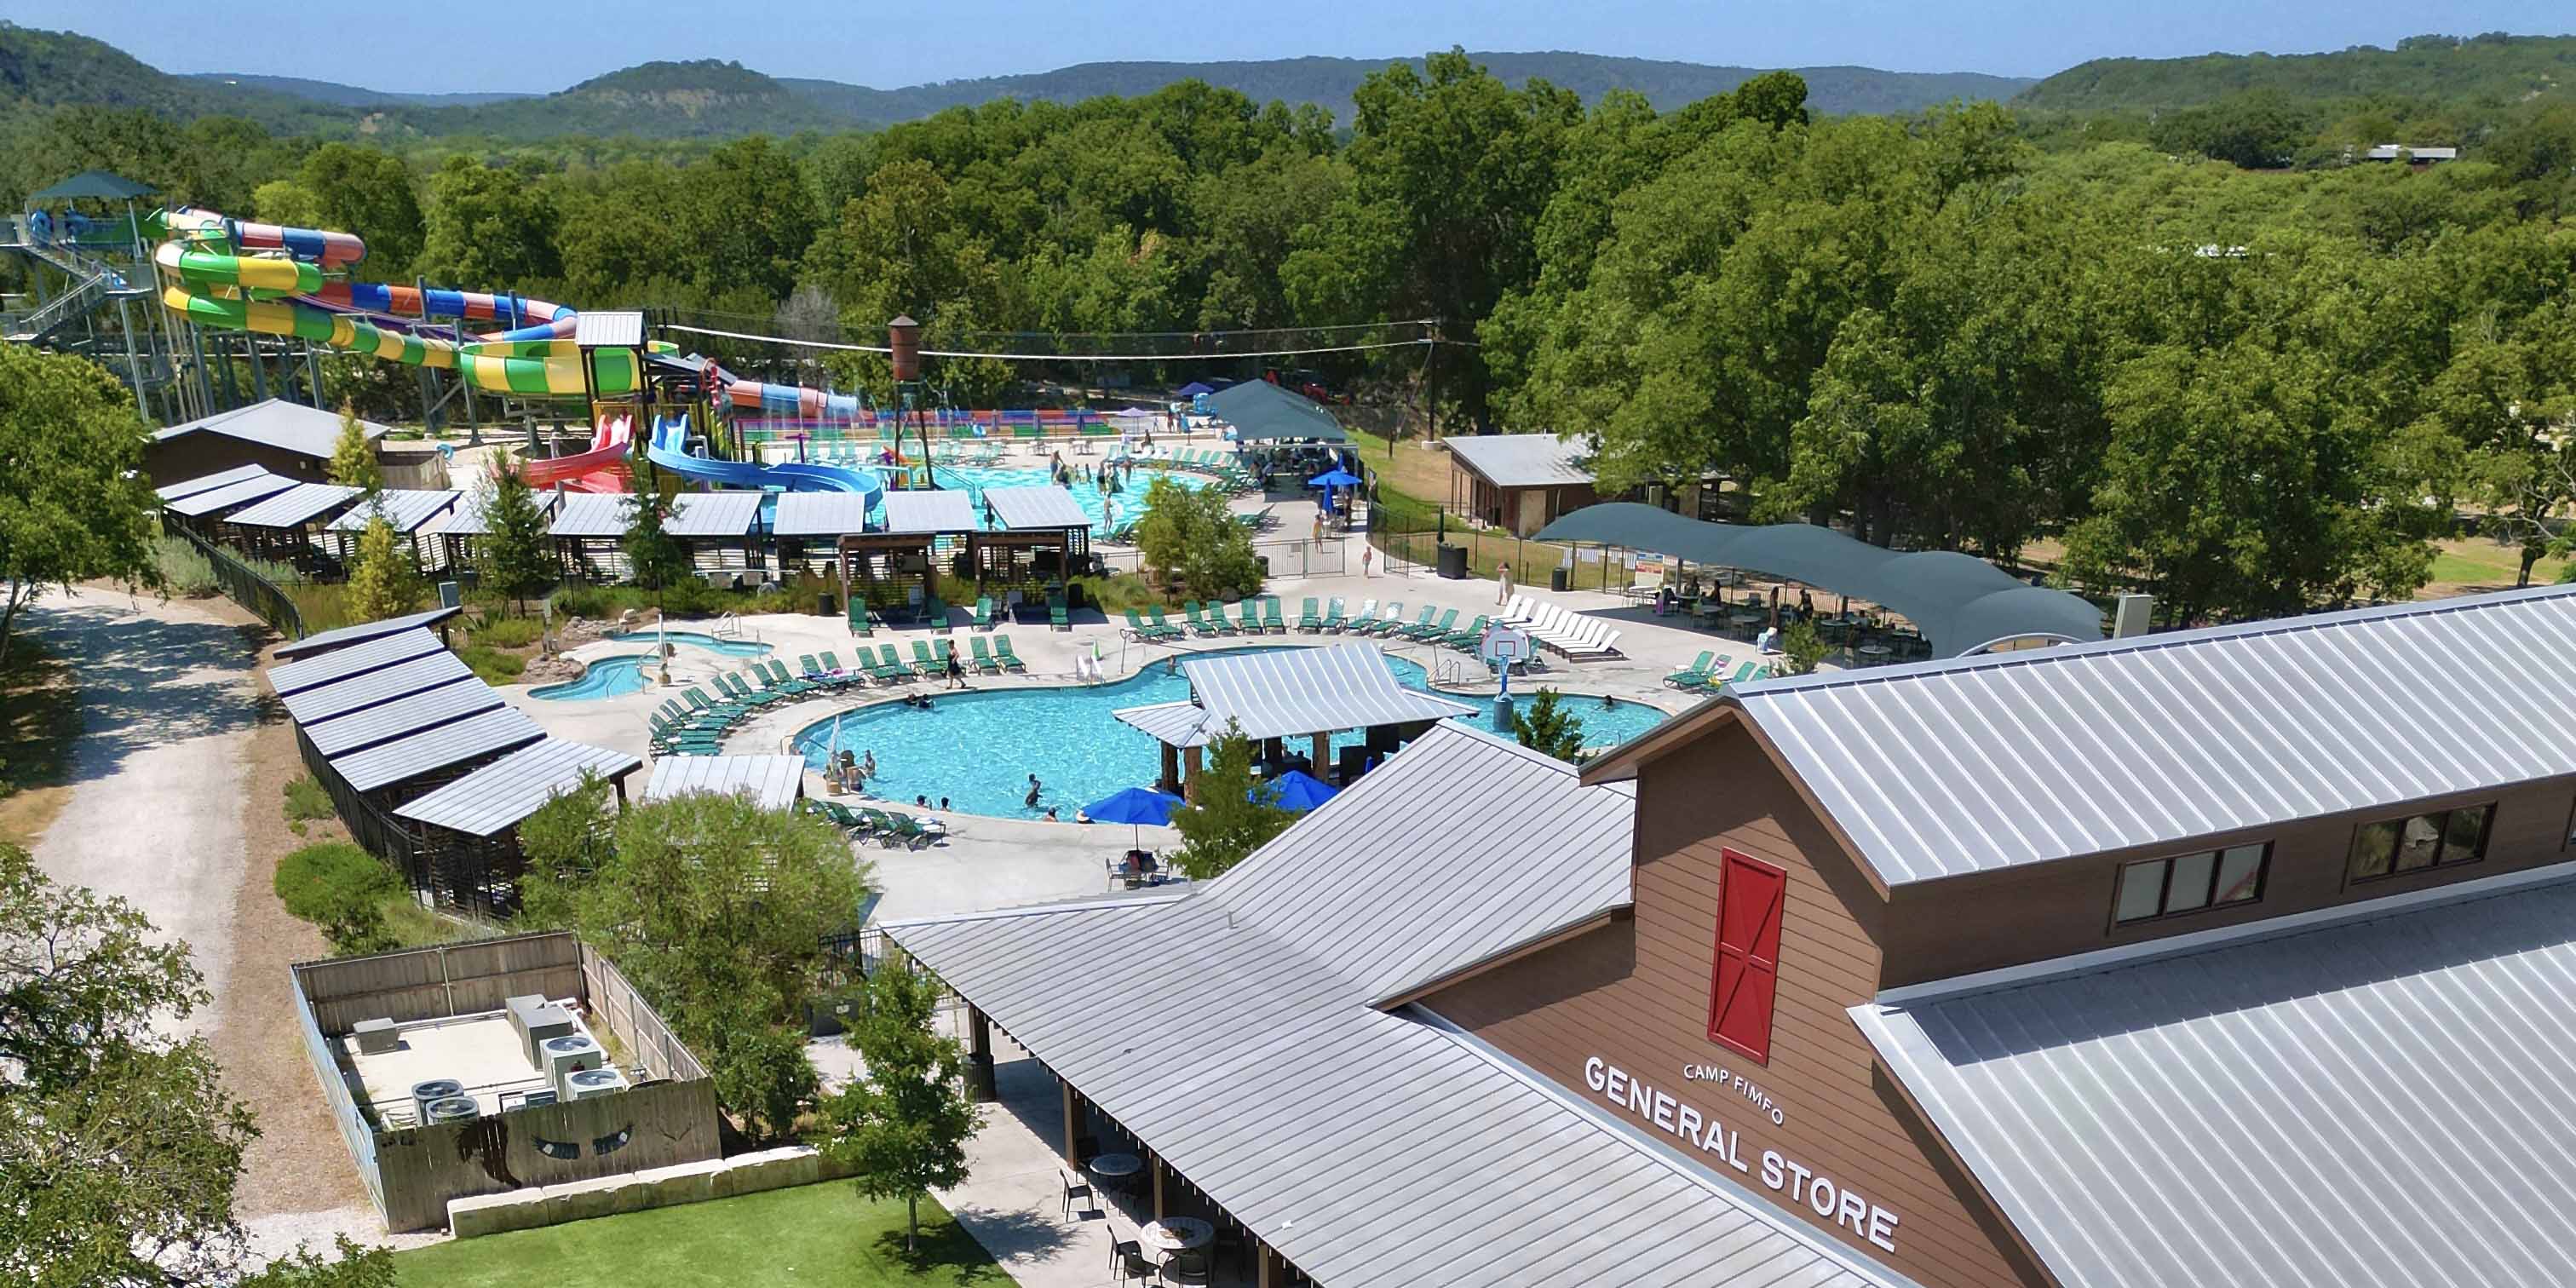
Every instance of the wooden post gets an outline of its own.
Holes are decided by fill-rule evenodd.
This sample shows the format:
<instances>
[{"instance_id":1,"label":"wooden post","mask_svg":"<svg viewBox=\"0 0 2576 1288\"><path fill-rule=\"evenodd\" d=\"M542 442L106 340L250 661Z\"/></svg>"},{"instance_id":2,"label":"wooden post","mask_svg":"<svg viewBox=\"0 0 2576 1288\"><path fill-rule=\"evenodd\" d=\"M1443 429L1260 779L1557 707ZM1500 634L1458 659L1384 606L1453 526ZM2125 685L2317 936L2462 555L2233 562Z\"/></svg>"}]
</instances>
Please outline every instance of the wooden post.
<instances>
[{"instance_id":1,"label":"wooden post","mask_svg":"<svg viewBox=\"0 0 2576 1288\"><path fill-rule=\"evenodd\" d=\"M1160 1155L1149 1150L1152 1171L1153 1207L1155 1219L1160 1220L1166 1215L1165 1196L1165 1182L1168 1169Z\"/></svg>"},{"instance_id":2,"label":"wooden post","mask_svg":"<svg viewBox=\"0 0 2576 1288\"><path fill-rule=\"evenodd\" d=\"M1203 747L1193 746L1185 749L1185 758L1182 795L1187 799L1194 799L1195 783L1202 767Z\"/></svg>"},{"instance_id":3,"label":"wooden post","mask_svg":"<svg viewBox=\"0 0 2576 1288\"><path fill-rule=\"evenodd\" d=\"M1330 744L1331 734L1327 732L1318 732L1312 735L1312 747L1311 758L1314 776L1329 782L1328 775L1330 771Z\"/></svg>"},{"instance_id":4,"label":"wooden post","mask_svg":"<svg viewBox=\"0 0 2576 1288\"><path fill-rule=\"evenodd\" d=\"M1075 1089L1059 1075L1064 1126L1063 1157L1069 1165L1080 1167L1078 1144L1080 1134L1080 1098Z\"/></svg>"},{"instance_id":5,"label":"wooden post","mask_svg":"<svg viewBox=\"0 0 2576 1288\"><path fill-rule=\"evenodd\" d=\"M966 1081L978 1102L991 1102L997 1098L989 1019L980 1009L970 1005L967 1009L969 1066Z\"/></svg>"},{"instance_id":6,"label":"wooden post","mask_svg":"<svg viewBox=\"0 0 2576 1288\"><path fill-rule=\"evenodd\" d=\"M1252 1242L1252 1250L1255 1261L1255 1288L1274 1288L1280 1281L1274 1274L1274 1263L1276 1259L1266 1242L1256 1239Z\"/></svg>"},{"instance_id":7,"label":"wooden post","mask_svg":"<svg viewBox=\"0 0 2576 1288\"><path fill-rule=\"evenodd\" d=\"M1180 786L1179 749L1167 743L1161 746L1161 773L1159 785L1163 790L1176 792Z\"/></svg>"}]
</instances>

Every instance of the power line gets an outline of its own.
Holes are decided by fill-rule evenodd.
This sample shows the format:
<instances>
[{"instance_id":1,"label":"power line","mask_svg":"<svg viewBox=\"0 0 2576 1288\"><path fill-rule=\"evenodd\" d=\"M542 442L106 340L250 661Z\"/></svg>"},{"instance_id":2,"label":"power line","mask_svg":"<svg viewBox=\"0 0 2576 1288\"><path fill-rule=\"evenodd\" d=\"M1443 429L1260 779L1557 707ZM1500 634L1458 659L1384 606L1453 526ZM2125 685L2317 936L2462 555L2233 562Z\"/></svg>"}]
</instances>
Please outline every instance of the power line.
<instances>
[{"instance_id":1,"label":"power line","mask_svg":"<svg viewBox=\"0 0 2576 1288\"><path fill-rule=\"evenodd\" d=\"M1427 346L1436 343L1428 337L1419 339L1286 349L1208 353L1100 354L1050 354L920 350L921 357L978 358L1011 361L1064 361L1073 362L1128 361L1151 362L1195 361L1340 353ZM891 354L889 346L853 344L794 339L665 323L663 330L771 344L841 351Z\"/></svg>"}]
</instances>

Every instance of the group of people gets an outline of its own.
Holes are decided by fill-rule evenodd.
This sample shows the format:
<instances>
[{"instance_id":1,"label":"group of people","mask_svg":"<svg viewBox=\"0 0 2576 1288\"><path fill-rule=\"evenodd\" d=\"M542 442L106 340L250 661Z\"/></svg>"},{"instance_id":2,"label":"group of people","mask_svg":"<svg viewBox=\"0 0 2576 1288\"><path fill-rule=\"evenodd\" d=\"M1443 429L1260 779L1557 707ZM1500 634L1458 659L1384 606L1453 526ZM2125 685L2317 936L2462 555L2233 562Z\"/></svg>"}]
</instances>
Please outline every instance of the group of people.
<instances>
[{"instance_id":1,"label":"group of people","mask_svg":"<svg viewBox=\"0 0 2576 1288\"><path fill-rule=\"evenodd\" d=\"M863 793L866 780L878 776L878 766L872 749L866 751L863 760L844 748L832 757L830 778L837 792Z\"/></svg>"}]
</instances>

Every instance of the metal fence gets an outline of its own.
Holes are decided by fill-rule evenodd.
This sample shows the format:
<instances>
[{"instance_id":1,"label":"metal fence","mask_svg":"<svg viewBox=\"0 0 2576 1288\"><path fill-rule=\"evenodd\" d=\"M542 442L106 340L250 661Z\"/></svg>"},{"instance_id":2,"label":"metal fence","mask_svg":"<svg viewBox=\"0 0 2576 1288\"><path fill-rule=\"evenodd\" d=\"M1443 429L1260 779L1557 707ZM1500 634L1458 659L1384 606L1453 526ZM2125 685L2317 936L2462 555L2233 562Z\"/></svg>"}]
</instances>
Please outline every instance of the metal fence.
<instances>
[{"instance_id":1,"label":"metal fence","mask_svg":"<svg viewBox=\"0 0 2576 1288\"><path fill-rule=\"evenodd\" d=\"M174 525L164 530L182 536L210 562L215 578L227 596L290 640L304 637L306 630L300 609L283 590L223 548L185 528Z\"/></svg>"},{"instance_id":2,"label":"metal fence","mask_svg":"<svg viewBox=\"0 0 2576 1288\"><path fill-rule=\"evenodd\" d=\"M1591 544L1565 544L1528 540L1503 529L1473 527L1455 515L1428 514L1372 503L1367 510L1367 538L1391 572L1404 563L1436 570L1440 545L1464 547L1468 576L1492 579L1503 564L1510 563L1518 586L1548 588L1555 568L1566 570L1568 590L1625 590L1634 583L1634 552Z\"/></svg>"},{"instance_id":3,"label":"metal fence","mask_svg":"<svg viewBox=\"0 0 2576 1288\"><path fill-rule=\"evenodd\" d=\"M1253 548L1256 556L1264 561L1266 575L1270 577L1295 578L1338 575L1345 571L1347 562L1343 542L1329 539L1320 543L1302 539L1255 542ZM1142 566L1140 552L1133 548L1099 550L1102 563L1112 572L1138 572Z\"/></svg>"}]
</instances>

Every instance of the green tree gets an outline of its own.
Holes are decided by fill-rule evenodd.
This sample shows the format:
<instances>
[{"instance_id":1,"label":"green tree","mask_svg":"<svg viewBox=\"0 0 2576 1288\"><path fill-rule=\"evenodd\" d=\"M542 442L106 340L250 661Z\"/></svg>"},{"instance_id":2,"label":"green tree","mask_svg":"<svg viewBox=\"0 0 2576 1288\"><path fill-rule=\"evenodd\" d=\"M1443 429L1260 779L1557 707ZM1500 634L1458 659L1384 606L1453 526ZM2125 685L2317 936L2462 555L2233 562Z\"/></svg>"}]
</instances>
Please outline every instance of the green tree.
<instances>
[{"instance_id":1,"label":"green tree","mask_svg":"<svg viewBox=\"0 0 2576 1288\"><path fill-rule=\"evenodd\" d=\"M372 495L382 489L382 473L380 459L353 404L344 401L341 409L338 435L327 470L330 480L344 486L357 487Z\"/></svg>"},{"instance_id":2,"label":"green tree","mask_svg":"<svg viewBox=\"0 0 2576 1288\"><path fill-rule=\"evenodd\" d=\"M378 621L415 611L425 589L412 544L398 533L380 510L370 516L358 540L343 593L348 611L357 623Z\"/></svg>"},{"instance_id":3,"label":"green tree","mask_svg":"<svg viewBox=\"0 0 2576 1288\"><path fill-rule=\"evenodd\" d=\"M594 784L547 803L522 831L529 867L522 884L523 920L572 929L613 959L708 1065L719 1097L755 1136L775 1136L791 1130L797 1108L817 1085L799 1039L823 962L820 938L852 929L869 882L840 833L821 820L791 811L766 810L742 795L701 793L614 811L603 788Z\"/></svg>"},{"instance_id":4,"label":"green tree","mask_svg":"<svg viewBox=\"0 0 2576 1288\"><path fill-rule=\"evenodd\" d=\"M1555 689L1540 688L1525 710L1515 707L1511 714L1512 727L1518 744L1571 764L1581 764L1584 759L1583 725Z\"/></svg>"},{"instance_id":5,"label":"green tree","mask_svg":"<svg viewBox=\"0 0 2576 1288\"><path fill-rule=\"evenodd\" d=\"M79 580L112 579L139 586L161 585L154 553L154 492L139 470L147 432L129 392L86 358L43 353L28 346L0 345L0 481L0 577L7 585L0 603L0 665L4 665L19 612L47 590L67 591Z\"/></svg>"},{"instance_id":6,"label":"green tree","mask_svg":"<svg viewBox=\"0 0 2576 1288\"><path fill-rule=\"evenodd\" d=\"M402 892L399 880L385 864L353 843L332 841L304 846L280 858L273 876L273 889L290 914L319 927L337 955L357 955L384 952L399 946L383 917L383 903Z\"/></svg>"},{"instance_id":7,"label":"green tree","mask_svg":"<svg viewBox=\"0 0 2576 1288\"><path fill-rule=\"evenodd\" d=\"M657 614L661 607L663 591L690 576L694 566L687 548L666 530L676 505L671 492L640 489L627 497L627 526L621 538L621 548L629 564L631 577L636 584L654 592Z\"/></svg>"},{"instance_id":8,"label":"green tree","mask_svg":"<svg viewBox=\"0 0 2576 1288\"><path fill-rule=\"evenodd\" d=\"M1191 803L1173 814L1172 823L1182 834L1183 846L1171 857L1172 866L1197 881L1221 875L1285 830L1296 817L1278 804L1278 790L1255 773L1253 744L1231 724L1226 732L1207 745L1204 763L1193 784Z\"/></svg>"},{"instance_id":9,"label":"green tree","mask_svg":"<svg viewBox=\"0 0 2576 1288\"><path fill-rule=\"evenodd\" d=\"M857 1188L869 1198L905 1200L908 1214L907 1252L916 1247L919 1201L936 1189L960 1186L969 1174L963 1146L981 1124L981 1113L963 1086L964 1056L959 1043L934 1031L940 990L934 979L899 960L887 960L867 981L864 1012L851 1027L850 1044L860 1053L864 1071L821 1106L822 1127L813 1142L829 1159L854 1168Z\"/></svg>"},{"instance_id":10,"label":"green tree","mask_svg":"<svg viewBox=\"0 0 2576 1288\"><path fill-rule=\"evenodd\" d=\"M311 194L315 204L315 226L349 232L359 236L368 250L364 262L370 279L400 282L408 278L423 246L423 216L410 166L400 157L370 148L330 141L313 150L297 170L296 186ZM497 289L513 289L512 284L501 284Z\"/></svg>"},{"instance_id":11,"label":"green tree","mask_svg":"<svg viewBox=\"0 0 2576 1288\"><path fill-rule=\"evenodd\" d=\"M1144 563L1162 583L1177 581L1195 598L1233 598L1258 591L1262 578L1248 528L1231 514L1225 495L1216 489L1190 489L1159 475L1149 483L1145 495L1145 513L1136 523L1134 536Z\"/></svg>"},{"instance_id":12,"label":"green tree","mask_svg":"<svg viewBox=\"0 0 2576 1288\"><path fill-rule=\"evenodd\" d=\"M1811 675L1830 651L1812 620L1801 617L1791 621L1781 632L1778 642L1783 658L1783 672L1789 675Z\"/></svg>"},{"instance_id":13,"label":"green tree","mask_svg":"<svg viewBox=\"0 0 2576 1288\"><path fill-rule=\"evenodd\" d=\"M336 1262L302 1253L261 1273L244 1275L250 1256L232 1208L245 1150L258 1133L250 1111L230 1096L203 1038L177 1039L170 1031L212 1000L182 943L167 942L130 903L49 881L24 849L0 843L0 1213L0 1262L12 1283L39 1288L207 1288L245 1283L267 1288L391 1288L391 1256L342 1245Z\"/></svg>"},{"instance_id":14,"label":"green tree","mask_svg":"<svg viewBox=\"0 0 2576 1288\"><path fill-rule=\"evenodd\" d=\"M558 212L541 173L530 167L499 168L465 155L452 155L430 179L430 202L424 222L421 272L435 280L461 289L507 291L561 274L561 262L553 234Z\"/></svg>"},{"instance_id":15,"label":"green tree","mask_svg":"<svg viewBox=\"0 0 2576 1288\"><path fill-rule=\"evenodd\" d=\"M485 531L476 544L476 559L485 582L498 592L511 596L515 610L524 613L524 599L547 589L558 575L547 516L537 505L531 488L506 451L494 454L486 479L482 508Z\"/></svg>"}]
</instances>

